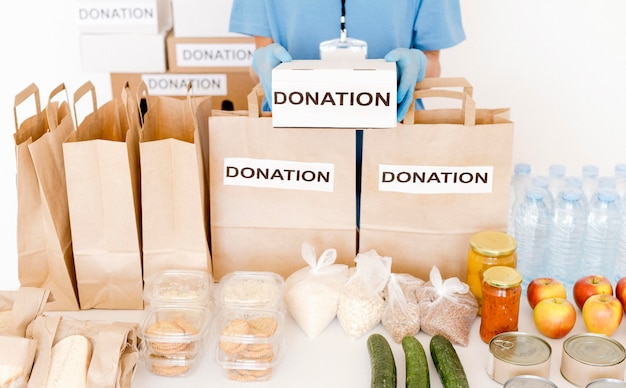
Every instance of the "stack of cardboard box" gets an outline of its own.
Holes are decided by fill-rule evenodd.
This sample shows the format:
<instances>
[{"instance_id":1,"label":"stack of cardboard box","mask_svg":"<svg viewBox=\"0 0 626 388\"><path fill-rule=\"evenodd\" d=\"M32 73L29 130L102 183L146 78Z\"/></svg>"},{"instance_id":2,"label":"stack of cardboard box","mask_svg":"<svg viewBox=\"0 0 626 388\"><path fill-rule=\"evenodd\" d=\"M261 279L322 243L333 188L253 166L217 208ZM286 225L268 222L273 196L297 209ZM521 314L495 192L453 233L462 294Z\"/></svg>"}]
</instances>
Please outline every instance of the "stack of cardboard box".
<instances>
[{"instance_id":1,"label":"stack of cardboard box","mask_svg":"<svg viewBox=\"0 0 626 388\"><path fill-rule=\"evenodd\" d=\"M188 93L188 83L192 84L192 93L197 96L212 95L214 109L235 110L247 110L247 96L252 90L255 84L250 72L250 64L255 47L253 37L228 32L232 0L132 0L124 2L108 0L78 0L78 14L81 37L81 52L83 68L87 71L104 71L110 73L113 95L119 95L127 81L132 91L143 80L150 95L185 97Z\"/></svg>"}]
</instances>

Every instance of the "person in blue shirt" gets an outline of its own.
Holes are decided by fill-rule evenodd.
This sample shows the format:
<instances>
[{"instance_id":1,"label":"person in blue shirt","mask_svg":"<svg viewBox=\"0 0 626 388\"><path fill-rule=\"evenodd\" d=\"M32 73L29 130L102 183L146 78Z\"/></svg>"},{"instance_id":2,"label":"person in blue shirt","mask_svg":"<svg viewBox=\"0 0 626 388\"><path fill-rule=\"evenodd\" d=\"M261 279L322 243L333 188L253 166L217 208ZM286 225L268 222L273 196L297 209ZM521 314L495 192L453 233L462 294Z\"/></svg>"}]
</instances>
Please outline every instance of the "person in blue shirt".
<instances>
[{"instance_id":1,"label":"person in blue shirt","mask_svg":"<svg viewBox=\"0 0 626 388\"><path fill-rule=\"evenodd\" d=\"M439 77L441 72L439 57L440 50L455 46L465 39L459 0L314 0L310 1L290 0L233 0L229 31L254 36L257 49L253 56L253 68L265 92L267 105L271 108L271 101L267 99L271 94L271 70L279 64L294 59L320 59L320 42L339 38L342 25L349 37L367 42L367 58L382 58L396 63L398 78L398 122L403 119L410 105L416 83L425 77ZM345 24L339 23L343 15Z\"/></svg>"}]
</instances>

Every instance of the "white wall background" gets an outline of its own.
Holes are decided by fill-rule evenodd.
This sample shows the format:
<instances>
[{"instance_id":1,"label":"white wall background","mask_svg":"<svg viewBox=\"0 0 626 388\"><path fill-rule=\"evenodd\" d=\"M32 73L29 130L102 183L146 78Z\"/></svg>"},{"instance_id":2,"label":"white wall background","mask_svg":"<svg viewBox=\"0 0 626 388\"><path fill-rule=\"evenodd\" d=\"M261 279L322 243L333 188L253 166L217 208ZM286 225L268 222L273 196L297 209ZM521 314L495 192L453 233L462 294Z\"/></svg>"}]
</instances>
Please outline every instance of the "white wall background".
<instances>
[{"instance_id":1,"label":"white wall background","mask_svg":"<svg viewBox=\"0 0 626 388\"><path fill-rule=\"evenodd\" d=\"M626 23L622 22L626 11L626 2L621 0L461 0L467 40L460 45L442 53L443 76L464 77L474 85L474 95L479 108L511 107L511 119L516 123L514 162L525 161L531 163L535 172L544 174L551 163L564 163L568 169L568 175L578 174L583 164L594 163L600 167L602 175L611 175L615 164L626 162L626 124L623 120L626 112ZM70 95L88 79L96 86L99 104L111 99L109 74L87 73L81 70L78 40L73 1L23 0L13 2L4 12L0 28L2 63L0 74L0 182L2 189L0 205L0 289L18 288L16 248L16 201L13 103L16 94L33 82L39 87L43 105L54 87L64 82ZM26 112L17 115L20 121L32 114L25 103Z\"/></svg>"}]
</instances>

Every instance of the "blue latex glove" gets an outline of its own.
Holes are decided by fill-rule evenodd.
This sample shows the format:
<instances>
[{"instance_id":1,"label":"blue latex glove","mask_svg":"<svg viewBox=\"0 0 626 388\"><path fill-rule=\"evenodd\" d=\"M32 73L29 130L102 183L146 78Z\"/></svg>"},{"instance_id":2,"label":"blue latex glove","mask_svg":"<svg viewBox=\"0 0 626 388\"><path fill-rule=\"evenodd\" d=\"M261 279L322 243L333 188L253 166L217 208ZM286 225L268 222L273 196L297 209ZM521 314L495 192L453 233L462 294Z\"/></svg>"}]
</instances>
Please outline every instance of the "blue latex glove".
<instances>
[{"instance_id":1,"label":"blue latex glove","mask_svg":"<svg viewBox=\"0 0 626 388\"><path fill-rule=\"evenodd\" d=\"M384 59L388 62L396 62L398 78L397 101L398 105L397 116L397 121L401 122L404 118L409 108L413 98L416 83L422 80L425 76L427 63L427 59L424 53L418 49L396 48L385 55Z\"/></svg>"},{"instance_id":2,"label":"blue latex glove","mask_svg":"<svg viewBox=\"0 0 626 388\"><path fill-rule=\"evenodd\" d=\"M265 94L265 104L271 111L272 91L272 70L282 62L292 62L292 57L286 49L281 45L277 43L273 43L269 45L258 49L254 53L252 59L252 66L258 77Z\"/></svg>"}]
</instances>

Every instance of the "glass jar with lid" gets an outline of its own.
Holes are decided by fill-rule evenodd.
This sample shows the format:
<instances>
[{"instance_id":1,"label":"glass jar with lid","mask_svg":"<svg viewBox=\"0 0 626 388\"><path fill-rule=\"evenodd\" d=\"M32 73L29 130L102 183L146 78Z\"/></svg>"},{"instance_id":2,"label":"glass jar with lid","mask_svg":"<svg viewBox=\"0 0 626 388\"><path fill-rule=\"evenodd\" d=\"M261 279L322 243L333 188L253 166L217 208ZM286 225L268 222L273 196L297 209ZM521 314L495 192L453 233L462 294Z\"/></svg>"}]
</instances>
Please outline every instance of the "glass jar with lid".
<instances>
[{"instance_id":1,"label":"glass jar with lid","mask_svg":"<svg viewBox=\"0 0 626 388\"><path fill-rule=\"evenodd\" d=\"M518 331L518 326L519 310L522 291L521 285L522 279L522 275L514 268L503 266L493 266L484 271L482 291L483 297L482 314L479 332L481 338L485 343L489 343L494 336L505 332Z\"/></svg>"},{"instance_id":2,"label":"glass jar with lid","mask_svg":"<svg viewBox=\"0 0 626 388\"><path fill-rule=\"evenodd\" d=\"M483 274L486 269L495 266L505 266L515 268L517 264L516 243L515 239L511 236L503 232L495 231L484 231L473 234L470 239L467 266L466 282L469 286L472 293L477 299L479 306L478 315L481 315Z\"/></svg>"}]
</instances>

